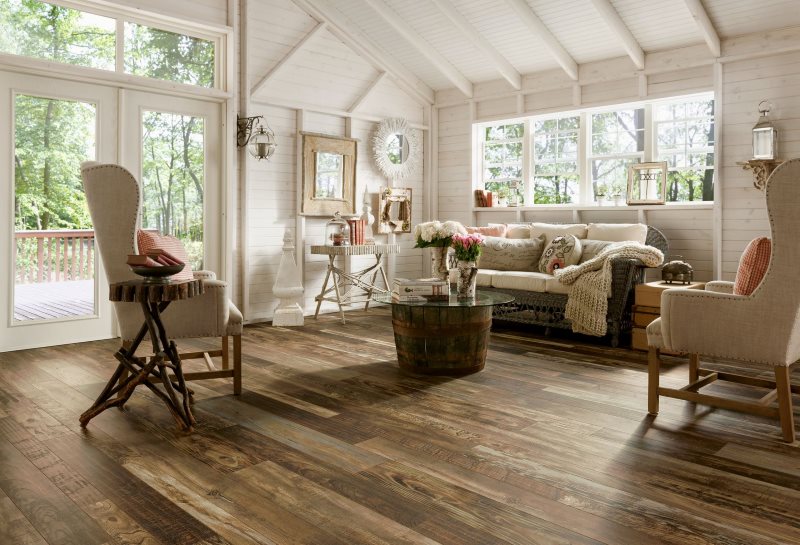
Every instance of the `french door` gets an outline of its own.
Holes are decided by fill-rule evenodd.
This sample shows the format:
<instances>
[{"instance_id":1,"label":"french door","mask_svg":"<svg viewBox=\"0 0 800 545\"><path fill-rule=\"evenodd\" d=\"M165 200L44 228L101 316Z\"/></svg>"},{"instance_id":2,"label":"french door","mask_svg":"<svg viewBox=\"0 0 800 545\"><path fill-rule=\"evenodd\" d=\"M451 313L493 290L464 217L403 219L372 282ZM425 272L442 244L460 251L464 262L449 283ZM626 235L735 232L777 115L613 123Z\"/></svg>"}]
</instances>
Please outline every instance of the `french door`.
<instances>
[{"instance_id":1,"label":"french door","mask_svg":"<svg viewBox=\"0 0 800 545\"><path fill-rule=\"evenodd\" d=\"M221 254L222 210L221 163L221 104L217 103L137 91L122 90L121 95L121 163L137 177L142 188L141 228L156 229L163 234L169 234L181 239L188 253L193 270L204 269L222 273L224 262Z\"/></svg>"},{"instance_id":2,"label":"french door","mask_svg":"<svg viewBox=\"0 0 800 545\"><path fill-rule=\"evenodd\" d=\"M117 90L100 86L51 79L0 72L0 146L0 278L0 351L109 338L113 332L111 307L107 300L108 287L94 241L94 233L82 189L79 163L89 160L115 162L117 157Z\"/></svg>"}]
</instances>

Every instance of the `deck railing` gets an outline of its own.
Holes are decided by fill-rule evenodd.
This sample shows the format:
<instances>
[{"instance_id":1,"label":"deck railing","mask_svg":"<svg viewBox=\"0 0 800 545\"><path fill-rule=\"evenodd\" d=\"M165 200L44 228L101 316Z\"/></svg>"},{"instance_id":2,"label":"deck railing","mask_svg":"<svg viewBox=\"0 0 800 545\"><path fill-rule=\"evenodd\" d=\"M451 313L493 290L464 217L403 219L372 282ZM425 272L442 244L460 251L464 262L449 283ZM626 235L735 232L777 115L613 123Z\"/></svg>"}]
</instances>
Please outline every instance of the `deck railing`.
<instances>
[{"instance_id":1,"label":"deck railing","mask_svg":"<svg viewBox=\"0 0 800 545\"><path fill-rule=\"evenodd\" d=\"M15 232L15 283L35 283L90 279L94 278L95 260L94 230L85 229L83 230L36 230Z\"/></svg>"}]
</instances>

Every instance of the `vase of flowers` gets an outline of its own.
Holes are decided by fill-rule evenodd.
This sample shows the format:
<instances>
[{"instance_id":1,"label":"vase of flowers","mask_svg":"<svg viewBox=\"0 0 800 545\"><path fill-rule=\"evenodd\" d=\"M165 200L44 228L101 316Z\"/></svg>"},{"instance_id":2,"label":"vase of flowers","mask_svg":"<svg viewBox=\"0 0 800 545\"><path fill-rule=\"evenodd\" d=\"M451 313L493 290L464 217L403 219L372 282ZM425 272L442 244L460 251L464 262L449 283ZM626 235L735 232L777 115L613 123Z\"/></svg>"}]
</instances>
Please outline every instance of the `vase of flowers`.
<instances>
[{"instance_id":1,"label":"vase of flowers","mask_svg":"<svg viewBox=\"0 0 800 545\"><path fill-rule=\"evenodd\" d=\"M415 227L414 234L416 241L415 247L420 248L425 248L429 247L433 249L432 258L432 272L433 276L444 281L448 279L448 270L447 253L453 239L453 236L462 234L466 235L466 231L460 223L453 221L440 222L438 221L432 221L419 224Z\"/></svg>"},{"instance_id":2,"label":"vase of flowers","mask_svg":"<svg viewBox=\"0 0 800 545\"><path fill-rule=\"evenodd\" d=\"M483 238L480 234L473 234L463 235L457 234L452 237L452 244L457 262L457 297L461 299L471 299L475 297L478 267L475 262L481 253Z\"/></svg>"}]
</instances>

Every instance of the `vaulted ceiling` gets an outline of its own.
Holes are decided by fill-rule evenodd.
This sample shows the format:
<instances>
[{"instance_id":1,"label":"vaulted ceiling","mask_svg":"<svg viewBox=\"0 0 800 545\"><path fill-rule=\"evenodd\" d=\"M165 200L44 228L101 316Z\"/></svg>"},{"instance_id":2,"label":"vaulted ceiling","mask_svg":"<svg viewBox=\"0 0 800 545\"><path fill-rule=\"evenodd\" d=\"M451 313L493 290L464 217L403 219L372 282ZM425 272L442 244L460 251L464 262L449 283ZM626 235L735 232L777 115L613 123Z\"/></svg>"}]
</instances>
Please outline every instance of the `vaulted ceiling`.
<instances>
[{"instance_id":1,"label":"vaulted ceiling","mask_svg":"<svg viewBox=\"0 0 800 545\"><path fill-rule=\"evenodd\" d=\"M578 65L611 58L627 57L635 68L642 68L644 54L707 43L711 55L718 56L720 39L791 26L800 26L799 0L302 0L294 2L338 22L340 28L357 35L362 45L400 65L433 90L457 88L470 97L472 84L505 78L511 88L519 88L520 75L560 68L575 80Z\"/></svg>"}]
</instances>

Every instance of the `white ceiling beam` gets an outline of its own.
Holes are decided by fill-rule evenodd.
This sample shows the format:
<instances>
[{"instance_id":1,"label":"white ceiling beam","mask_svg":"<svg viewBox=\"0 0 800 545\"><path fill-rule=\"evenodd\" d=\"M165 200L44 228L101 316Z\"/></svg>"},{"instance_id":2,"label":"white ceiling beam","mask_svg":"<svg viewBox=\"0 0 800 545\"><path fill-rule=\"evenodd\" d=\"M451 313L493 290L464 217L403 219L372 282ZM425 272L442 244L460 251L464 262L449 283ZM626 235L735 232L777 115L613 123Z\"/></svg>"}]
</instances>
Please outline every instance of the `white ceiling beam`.
<instances>
[{"instance_id":1,"label":"white ceiling beam","mask_svg":"<svg viewBox=\"0 0 800 545\"><path fill-rule=\"evenodd\" d=\"M516 90L520 90L522 78L519 72L455 7L450 0L433 0L433 2L450 20L469 41L490 60L495 68L506 81Z\"/></svg>"},{"instance_id":2,"label":"white ceiling beam","mask_svg":"<svg viewBox=\"0 0 800 545\"><path fill-rule=\"evenodd\" d=\"M529 29L534 35L541 39L545 46L555 58L564 71L568 74L571 79L578 80L578 66L576 62L564 48L555 36L551 33L549 29L533 11L525 0L506 0L510 7L516 12L520 19Z\"/></svg>"},{"instance_id":3,"label":"white ceiling beam","mask_svg":"<svg viewBox=\"0 0 800 545\"><path fill-rule=\"evenodd\" d=\"M357 54L371 64L374 68L386 72L415 100L424 105L429 105L435 103L435 94L433 90L403 65L384 53L382 49L365 36L358 28L351 24L333 8L323 9L318 0L292 0L294 4L310 16L318 21L323 21L327 23L329 31Z\"/></svg>"},{"instance_id":4,"label":"white ceiling beam","mask_svg":"<svg viewBox=\"0 0 800 545\"><path fill-rule=\"evenodd\" d=\"M705 41L710 49L714 57L721 57L721 46L720 39L707 13L700 0L684 0L692 16L695 20Z\"/></svg>"},{"instance_id":5,"label":"white ceiling beam","mask_svg":"<svg viewBox=\"0 0 800 545\"><path fill-rule=\"evenodd\" d=\"M250 92L251 96L260 91L267 83L271 79L293 58L316 36L327 28L326 22L319 22L316 26L303 37L285 56L262 77L260 81L251 88Z\"/></svg>"},{"instance_id":6,"label":"white ceiling beam","mask_svg":"<svg viewBox=\"0 0 800 545\"><path fill-rule=\"evenodd\" d=\"M470 99L473 95L473 83L460 72L441 54L427 42L401 17L381 0L364 0L369 5L412 46L435 67L458 89Z\"/></svg>"},{"instance_id":7,"label":"white ceiling beam","mask_svg":"<svg viewBox=\"0 0 800 545\"><path fill-rule=\"evenodd\" d=\"M351 113L355 112L364 102L372 92L384 79L387 75L386 71L382 71L368 86L358 97L352 104L347 111Z\"/></svg>"},{"instance_id":8,"label":"white ceiling beam","mask_svg":"<svg viewBox=\"0 0 800 545\"><path fill-rule=\"evenodd\" d=\"M609 28L617 35L626 51L636 67L641 70L645 67L645 54L638 42L611 3L610 0L592 0L596 10Z\"/></svg>"}]
</instances>

